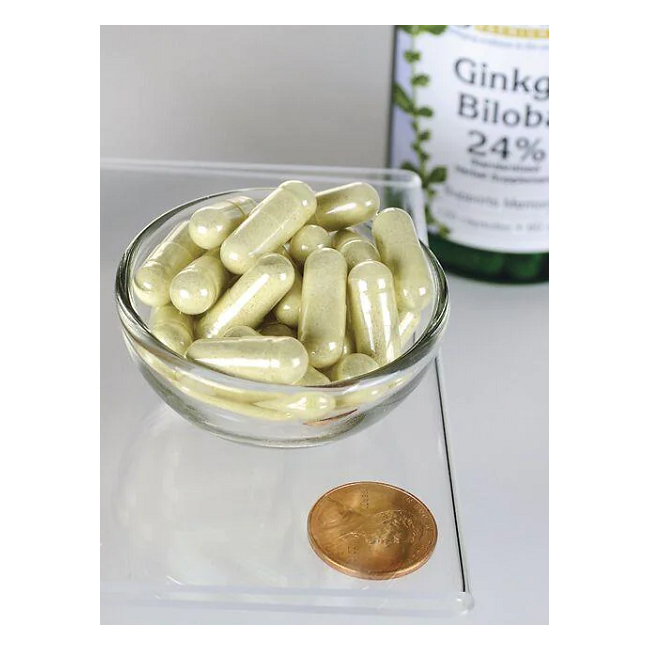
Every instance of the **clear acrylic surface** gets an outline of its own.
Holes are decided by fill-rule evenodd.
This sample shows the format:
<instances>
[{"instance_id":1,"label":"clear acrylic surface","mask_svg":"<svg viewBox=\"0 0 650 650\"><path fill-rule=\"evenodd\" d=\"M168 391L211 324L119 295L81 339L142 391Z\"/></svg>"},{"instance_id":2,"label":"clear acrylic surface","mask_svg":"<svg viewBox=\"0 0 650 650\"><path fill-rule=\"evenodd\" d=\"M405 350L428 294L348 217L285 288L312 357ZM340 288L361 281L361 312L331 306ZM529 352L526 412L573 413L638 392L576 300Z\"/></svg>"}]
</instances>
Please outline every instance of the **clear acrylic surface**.
<instances>
[{"instance_id":1,"label":"clear acrylic surface","mask_svg":"<svg viewBox=\"0 0 650 650\"><path fill-rule=\"evenodd\" d=\"M257 610L313 611L408 615L448 615L466 612L472 604L460 541L452 485L448 432L444 424L440 359L436 360L414 392L387 417L354 436L321 446L298 449L278 449L241 445L219 438L186 422L155 395L129 358L121 337L111 289L119 257L135 234L160 213L191 199L236 187L271 186L292 178L302 179L318 190L358 180L370 181L380 192L383 207L404 207L412 213L421 235L425 235L422 196L418 177L406 171L241 165L105 161L102 167L102 269L101 581L102 599L160 606L166 603ZM339 484L369 480L391 483L416 495L432 510L440 534L432 558L414 573L388 581L368 581L346 576L325 565L310 549L306 526L308 512L320 495Z\"/></svg>"}]
</instances>

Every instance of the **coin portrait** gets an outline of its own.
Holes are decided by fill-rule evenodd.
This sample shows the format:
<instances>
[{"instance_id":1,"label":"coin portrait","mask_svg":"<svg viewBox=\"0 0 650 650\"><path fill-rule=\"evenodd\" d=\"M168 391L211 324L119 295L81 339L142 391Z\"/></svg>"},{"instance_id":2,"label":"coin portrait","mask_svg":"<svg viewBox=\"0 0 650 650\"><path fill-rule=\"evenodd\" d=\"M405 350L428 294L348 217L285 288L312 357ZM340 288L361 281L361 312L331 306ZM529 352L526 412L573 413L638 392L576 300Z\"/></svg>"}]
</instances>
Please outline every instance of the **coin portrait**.
<instances>
[{"instance_id":1,"label":"coin portrait","mask_svg":"<svg viewBox=\"0 0 650 650\"><path fill-rule=\"evenodd\" d=\"M308 517L308 531L310 543L315 553L331 567L351 576L367 579L381 580L399 577L416 570L426 563L433 553L438 537L437 525L431 512L417 497L397 487L378 482L357 482L336 487L320 497L311 510Z\"/></svg>"}]
</instances>

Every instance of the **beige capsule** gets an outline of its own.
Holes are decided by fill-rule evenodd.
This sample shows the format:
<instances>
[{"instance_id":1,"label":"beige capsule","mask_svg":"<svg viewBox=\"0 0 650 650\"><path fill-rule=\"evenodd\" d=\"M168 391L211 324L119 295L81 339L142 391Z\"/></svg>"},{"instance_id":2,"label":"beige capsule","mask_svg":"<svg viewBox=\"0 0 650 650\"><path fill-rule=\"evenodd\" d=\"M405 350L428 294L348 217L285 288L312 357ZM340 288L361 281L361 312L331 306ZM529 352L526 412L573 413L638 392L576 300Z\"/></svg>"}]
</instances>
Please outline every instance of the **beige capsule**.
<instances>
[{"instance_id":1,"label":"beige capsule","mask_svg":"<svg viewBox=\"0 0 650 650\"><path fill-rule=\"evenodd\" d=\"M257 407L253 404L243 403L210 396L206 396L202 400L208 404L236 414L263 420L276 421L274 422L290 421L296 418L291 413ZM193 396L202 399L196 395Z\"/></svg>"},{"instance_id":2,"label":"beige capsule","mask_svg":"<svg viewBox=\"0 0 650 650\"><path fill-rule=\"evenodd\" d=\"M266 383L291 384L300 380L307 370L308 358L305 348L298 340L288 337L254 337L232 337L217 339L200 339L191 344L185 353L188 358L230 375L242 378Z\"/></svg>"},{"instance_id":3,"label":"beige capsule","mask_svg":"<svg viewBox=\"0 0 650 650\"><path fill-rule=\"evenodd\" d=\"M203 249L211 249L219 247L228 236L246 219L256 204L254 200L245 196L236 196L229 199L225 199L213 205L203 207L194 212L190 220L189 233L193 241Z\"/></svg>"},{"instance_id":4,"label":"beige capsule","mask_svg":"<svg viewBox=\"0 0 650 650\"><path fill-rule=\"evenodd\" d=\"M350 229L343 229L332 234L332 246L344 255L348 264L349 270L361 262L370 260L381 261L379 253L373 243L355 231Z\"/></svg>"},{"instance_id":5,"label":"beige capsule","mask_svg":"<svg viewBox=\"0 0 650 650\"><path fill-rule=\"evenodd\" d=\"M399 320L394 289L393 277L388 267L378 261L368 261L354 267L348 277L348 291L351 323L355 339L356 351L370 356L381 366L395 359L400 354Z\"/></svg>"},{"instance_id":6,"label":"beige capsule","mask_svg":"<svg viewBox=\"0 0 650 650\"><path fill-rule=\"evenodd\" d=\"M353 353L340 359L328 372L332 381L341 381L350 379L364 375L378 369L380 365L373 359L366 354L358 353Z\"/></svg>"},{"instance_id":7,"label":"beige capsule","mask_svg":"<svg viewBox=\"0 0 650 650\"><path fill-rule=\"evenodd\" d=\"M295 262L302 267L310 254L316 250L330 246L330 237L327 231L319 226L313 224L302 227L293 237L290 242L289 249L289 253Z\"/></svg>"},{"instance_id":8,"label":"beige capsule","mask_svg":"<svg viewBox=\"0 0 650 650\"><path fill-rule=\"evenodd\" d=\"M323 374L311 366L308 366L306 371L302 378L295 385L310 386L316 386L329 384L330 380ZM224 335L226 337L249 336L254 336L258 337L263 335L261 333L247 326L239 326L228 330ZM293 335L295 338L295 333Z\"/></svg>"},{"instance_id":9,"label":"beige capsule","mask_svg":"<svg viewBox=\"0 0 650 650\"><path fill-rule=\"evenodd\" d=\"M153 335L165 345L178 354L183 356L188 346L193 342L193 319L188 315L181 313L173 305L169 304L161 307L153 308L150 317L149 324L149 328Z\"/></svg>"},{"instance_id":10,"label":"beige capsule","mask_svg":"<svg viewBox=\"0 0 650 650\"><path fill-rule=\"evenodd\" d=\"M341 357L346 328L346 288L347 266L343 257L337 250L326 248L314 252L307 259L304 270L298 337L308 351L310 364L318 369L333 365Z\"/></svg>"},{"instance_id":11,"label":"beige capsule","mask_svg":"<svg viewBox=\"0 0 650 650\"><path fill-rule=\"evenodd\" d=\"M134 340L129 339L127 343L132 354L139 356L143 363L146 364L151 371L164 378L168 381L175 381L177 378L177 371L175 367L169 364L161 358L149 352L143 347L137 344Z\"/></svg>"},{"instance_id":12,"label":"beige capsule","mask_svg":"<svg viewBox=\"0 0 650 650\"><path fill-rule=\"evenodd\" d=\"M211 338L223 336L224 331L238 325L244 325L255 328L287 292L293 284L295 274L293 265L284 257L273 252L262 257L256 264L237 280L235 284L223 294L216 304L199 319L196 325L197 338Z\"/></svg>"},{"instance_id":13,"label":"beige capsule","mask_svg":"<svg viewBox=\"0 0 650 650\"><path fill-rule=\"evenodd\" d=\"M341 357L343 357L356 352L354 337L351 320L351 311L349 305L349 291L346 294L346 330L343 342L343 348Z\"/></svg>"},{"instance_id":14,"label":"beige capsule","mask_svg":"<svg viewBox=\"0 0 650 650\"><path fill-rule=\"evenodd\" d=\"M412 312L405 312L400 314L399 325L400 343L402 352L411 342L411 340L416 331L421 319L420 313Z\"/></svg>"},{"instance_id":15,"label":"beige capsule","mask_svg":"<svg viewBox=\"0 0 650 650\"><path fill-rule=\"evenodd\" d=\"M300 309L302 297L302 277L299 271L296 270L293 284L290 290L282 297L273 310L273 314L277 321L294 329L298 327L299 321Z\"/></svg>"},{"instance_id":16,"label":"beige capsule","mask_svg":"<svg viewBox=\"0 0 650 650\"><path fill-rule=\"evenodd\" d=\"M219 398L231 402L238 402L253 403L260 400L269 398L268 389L261 391L231 387L214 379L205 379L198 374L181 372L177 381L182 385L184 393L191 394L199 393L198 400L203 395ZM260 337L259 333L252 328L245 326L236 326L226 331L222 336L227 338L240 337Z\"/></svg>"},{"instance_id":17,"label":"beige capsule","mask_svg":"<svg viewBox=\"0 0 650 650\"><path fill-rule=\"evenodd\" d=\"M213 305L223 292L229 283L231 275L222 264L219 253L219 249L215 248L193 261L175 276L170 285L170 297L173 304L178 310L186 314L195 315L205 312Z\"/></svg>"},{"instance_id":18,"label":"beige capsule","mask_svg":"<svg viewBox=\"0 0 650 650\"><path fill-rule=\"evenodd\" d=\"M324 393L314 392L308 392L304 393L299 393L261 401L256 403L256 405L263 408L290 414L297 419L305 420L309 421L324 418L336 408L336 400L331 396Z\"/></svg>"},{"instance_id":19,"label":"beige capsule","mask_svg":"<svg viewBox=\"0 0 650 650\"><path fill-rule=\"evenodd\" d=\"M331 238L331 246L337 250L346 243L350 241L360 241L364 239L359 233L354 230L349 228L345 228L332 233Z\"/></svg>"},{"instance_id":20,"label":"beige capsule","mask_svg":"<svg viewBox=\"0 0 650 650\"><path fill-rule=\"evenodd\" d=\"M276 249L272 252L275 252L285 257L286 258L295 266L294 260L292 258L289 253L284 246L281 246Z\"/></svg>"},{"instance_id":21,"label":"beige capsule","mask_svg":"<svg viewBox=\"0 0 650 650\"><path fill-rule=\"evenodd\" d=\"M320 226L329 232L355 225L374 217L380 206L380 199L378 193L371 185L361 182L353 183L319 192L316 196L317 200L316 212L309 222Z\"/></svg>"},{"instance_id":22,"label":"beige capsule","mask_svg":"<svg viewBox=\"0 0 650 650\"><path fill-rule=\"evenodd\" d=\"M230 328L224 332L223 337L234 337L257 336L261 335L256 330L247 326L241 325Z\"/></svg>"},{"instance_id":23,"label":"beige capsule","mask_svg":"<svg viewBox=\"0 0 650 650\"><path fill-rule=\"evenodd\" d=\"M306 386L316 386L329 384L330 380L323 374L310 365L309 365L305 374L296 384ZM259 331L259 335L270 336L286 336L297 337L296 331L280 323L274 322L263 325Z\"/></svg>"},{"instance_id":24,"label":"beige capsule","mask_svg":"<svg viewBox=\"0 0 650 650\"><path fill-rule=\"evenodd\" d=\"M296 338L296 332L287 326L280 323L275 322L271 323L264 324L259 330L260 335L267 336L287 336L291 337Z\"/></svg>"},{"instance_id":25,"label":"beige capsule","mask_svg":"<svg viewBox=\"0 0 650 650\"><path fill-rule=\"evenodd\" d=\"M346 328L346 332L343 341L342 356L345 356L354 353L356 350L354 339L354 334L352 330L348 319L347 319Z\"/></svg>"},{"instance_id":26,"label":"beige capsule","mask_svg":"<svg viewBox=\"0 0 650 650\"><path fill-rule=\"evenodd\" d=\"M307 370L305 374L296 384L303 386L317 386L326 385L330 383L330 381L328 377L311 366L308 366Z\"/></svg>"},{"instance_id":27,"label":"beige capsule","mask_svg":"<svg viewBox=\"0 0 650 650\"><path fill-rule=\"evenodd\" d=\"M175 386L188 397L202 403L234 414L271 421L289 421L296 418L292 414L275 410L260 408L247 401L240 401L238 394L231 398L225 396L227 392L206 392L202 386L197 386L195 381L189 377L185 377L182 381L174 382ZM263 396L259 393L255 393L258 399ZM249 390L248 395L254 395Z\"/></svg>"},{"instance_id":28,"label":"beige capsule","mask_svg":"<svg viewBox=\"0 0 650 650\"><path fill-rule=\"evenodd\" d=\"M312 189L306 184L300 181L288 181L283 183L253 209L248 218L229 235L223 243L221 249L221 258L227 269L236 274L243 274L248 270L265 254L274 250L288 242L313 214L316 208L316 196Z\"/></svg>"},{"instance_id":29,"label":"beige capsule","mask_svg":"<svg viewBox=\"0 0 650 650\"><path fill-rule=\"evenodd\" d=\"M157 307L162 306L170 302L169 288L174 277L186 266L201 255L204 251L193 242L189 235L189 220L177 225L155 248L135 274L133 285L134 290L138 298L148 306Z\"/></svg>"},{"instance_id":30,"label":"beige capsule","mask_svg":"<svg viewBox=\"0 0 650 650\"><path fill-rule=\"evenodd\" d=\"M391 270L394 278L397 303L400 312L410 311L419 312L431 302L434 288L432 274L411 218L406 212L398 208L388 208L379 213L373 223L372 232L383 263Z\"/></svg>"},{"instance_id":31,"label":"beige capsule","mask_svg":"<svg viewBox=\"0 0 650 650\"><path fill-rule=\"evenodd\" d=\"M330 378L334 382L352 380L379 369L379 364L366 354L354 353L340 359L329 371ZM383 383L368 387L360 387L355 385L337 398L337 408L356 408L376 401L388 391Z\"/></svg>"},{"instance_id":32,"label":"beige capsule","mask_svg":"<svg viewBox=\"0 0 650 650\"><path fill-rule=\"evenodd\" d=\"M221 382L217 379L207 379L196 373L191 373L178 371L175 379L179 387L184 393L195 397L200 400L205 396L219 398L231 402L235 402L252 404L257 401L264 399L269 399L268 389L260 390L243 389L238 387L233 387Z\"/></svg>"},{"instance_id":33,"label":"beige capsule","mask_svg":"<svg viewBox=\"0 0 650 650\"><path fill-rule=\"evenodd\" d=\"M349 271L356 266L366 261L380 261L380 256L375 246L369 241L363 238L347 240L336 249L344 256Z\"/></svg>"}]
</instances>

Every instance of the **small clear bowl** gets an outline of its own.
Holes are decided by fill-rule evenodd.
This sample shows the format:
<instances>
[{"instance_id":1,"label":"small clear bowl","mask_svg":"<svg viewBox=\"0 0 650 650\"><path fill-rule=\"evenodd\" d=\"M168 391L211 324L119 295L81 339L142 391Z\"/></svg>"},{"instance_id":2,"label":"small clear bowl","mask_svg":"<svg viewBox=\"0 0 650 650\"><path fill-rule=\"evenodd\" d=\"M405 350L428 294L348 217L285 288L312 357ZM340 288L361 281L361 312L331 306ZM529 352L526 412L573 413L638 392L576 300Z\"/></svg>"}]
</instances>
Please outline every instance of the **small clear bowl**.
<instances>
[{"instance_id":1,"label":"small clear bowl","mask_svg":"<svg viewBox=\"0 0 650 650\"><path fill-rule=\"evenodd\" d=\"M364 429L382 418L400 404L416 387L436 354L447 324L449 308L447 280L441 266L431 251L422 245L435 284L434 299L421 315L420 322L410 344L399 358L371 373L352 379L315 387L271 384L236 378L180 356L160 342L149 330L147 324L149 308L137 299L132 289L133 274L173 226L187 219L199 208L236 195L246 195L259 202L275 188L248 188L219 193L192 201L170 210L150 223L128 246L118 266L115 290L117 307L127 348L132 358L148 382L169 406L189 421L217 435L237 442L274 447L300 447L325 443ZM370 227L364 223L355 230L370 238Z\"/></svg>"}]
</instances>

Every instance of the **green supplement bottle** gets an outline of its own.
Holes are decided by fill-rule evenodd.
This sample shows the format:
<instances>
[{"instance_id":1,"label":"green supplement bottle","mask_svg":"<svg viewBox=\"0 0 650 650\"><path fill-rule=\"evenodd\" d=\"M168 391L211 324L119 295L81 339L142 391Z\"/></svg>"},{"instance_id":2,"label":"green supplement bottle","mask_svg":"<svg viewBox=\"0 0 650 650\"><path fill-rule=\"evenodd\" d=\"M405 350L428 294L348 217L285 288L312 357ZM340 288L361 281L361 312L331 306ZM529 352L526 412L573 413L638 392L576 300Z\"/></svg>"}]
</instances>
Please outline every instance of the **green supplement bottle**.
<instances>
[{"instance_id":1,"label":"green supplement bottle","mask_svg":"<svg viewBox=\"0 0 650 650\"><path fill-rule=\"evenodd\" d=\"M464 25L412 25L396 27L393 74L393 105L390 142L390 165L418 172L422 180L430 245L446 270L488 281L518 283L548 281L549 119L548 26Z\"/></svg>"}]
</instances>

